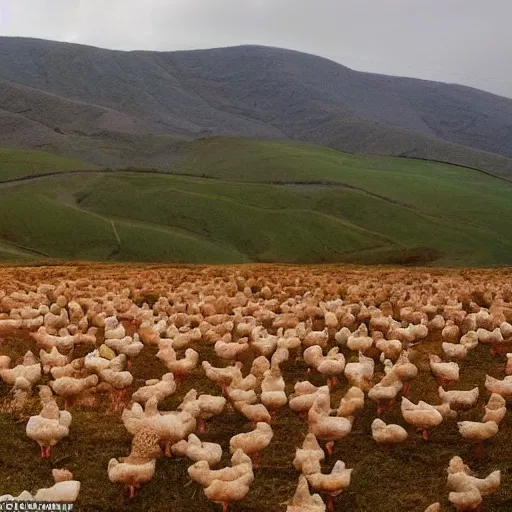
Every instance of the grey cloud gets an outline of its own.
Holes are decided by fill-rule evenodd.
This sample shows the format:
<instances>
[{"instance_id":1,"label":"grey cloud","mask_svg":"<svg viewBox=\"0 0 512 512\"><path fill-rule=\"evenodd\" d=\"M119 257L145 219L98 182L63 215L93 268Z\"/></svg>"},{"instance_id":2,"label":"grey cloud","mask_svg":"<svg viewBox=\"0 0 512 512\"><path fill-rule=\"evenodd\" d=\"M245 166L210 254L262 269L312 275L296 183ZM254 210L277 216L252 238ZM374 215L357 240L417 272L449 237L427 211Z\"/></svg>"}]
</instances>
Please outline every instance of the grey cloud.
<instances>
[{"instance_id":1,"label":"grey cloud","mask_svg":"<svg viewBox=\"0 0 512 512\"><path fill-rule=\"evenodd\" d=\"M251 44L278 46L321 55L358 70L417 77L464 84L512 97L512 32L509 28L512 11L511 0L364 0L0 0L4 15L0 15L0 34L15 36L19 35L75 42L115 49L173 50Z\"/></svg>"}]
</instances>

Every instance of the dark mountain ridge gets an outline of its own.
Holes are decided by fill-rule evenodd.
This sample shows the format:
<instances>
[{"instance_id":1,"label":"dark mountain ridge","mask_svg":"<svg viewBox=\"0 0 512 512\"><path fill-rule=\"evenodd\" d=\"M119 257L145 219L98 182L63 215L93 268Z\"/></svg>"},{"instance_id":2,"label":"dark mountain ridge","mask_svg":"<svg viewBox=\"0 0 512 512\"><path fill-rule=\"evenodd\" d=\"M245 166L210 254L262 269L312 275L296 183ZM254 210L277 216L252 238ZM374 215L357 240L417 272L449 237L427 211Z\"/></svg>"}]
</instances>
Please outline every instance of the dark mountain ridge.
<instances>
[{"instance_id":1,"label":"dark mountain ridge","mask_svg":"<svg viewBox=\"0 0 512 512\"><path fill-rule=\"evenodd\" d=\"M279 140L292 139L310 142L349 152L378 155L410 156L445 161L477 168L512 180L512 100L460 85L358 72L326 59L294 51L258 46L244 46L203 50L168 52L133 51L121 52L80 45L33 39L2 37L0 41L0 127L0 144L32 147L75 156L100 164L125 165L129 163L121 153L123 144L143 136L145 153L160 153L163 158L135 158L139 165L166 165L165 153L175 147L174 140L223 135ZM94 141L109 139L109 149L98 150Z\"/></svg>"}]
</instances>

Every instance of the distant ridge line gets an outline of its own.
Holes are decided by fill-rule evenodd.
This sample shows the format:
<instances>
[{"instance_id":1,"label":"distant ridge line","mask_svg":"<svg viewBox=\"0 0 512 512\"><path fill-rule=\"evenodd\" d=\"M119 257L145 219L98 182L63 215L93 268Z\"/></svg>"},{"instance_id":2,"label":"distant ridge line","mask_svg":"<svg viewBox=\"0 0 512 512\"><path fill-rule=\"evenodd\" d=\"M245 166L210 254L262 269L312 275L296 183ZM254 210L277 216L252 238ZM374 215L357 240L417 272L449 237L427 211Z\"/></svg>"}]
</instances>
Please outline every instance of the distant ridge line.
<instances>
[{"instance_id":1,"label":"distant ridge line","mask_svg":"<svg viewBox=\"0 0 512 512\"><path fill-rule=\"evenodd\" d=\"M399 155L391 156L386 156L386 158L400 158L405 159L418 160L422 161L429 162L439 163L452 166L459 167L480 172L488 176L499 179L508 183L512 182L512 180L500 175L493 174L480 168L470 166L437 159L433 159L416 156L411 156L403 154ZM360 155L354 154L356 156Z\"/></svg>"}]
</instances>

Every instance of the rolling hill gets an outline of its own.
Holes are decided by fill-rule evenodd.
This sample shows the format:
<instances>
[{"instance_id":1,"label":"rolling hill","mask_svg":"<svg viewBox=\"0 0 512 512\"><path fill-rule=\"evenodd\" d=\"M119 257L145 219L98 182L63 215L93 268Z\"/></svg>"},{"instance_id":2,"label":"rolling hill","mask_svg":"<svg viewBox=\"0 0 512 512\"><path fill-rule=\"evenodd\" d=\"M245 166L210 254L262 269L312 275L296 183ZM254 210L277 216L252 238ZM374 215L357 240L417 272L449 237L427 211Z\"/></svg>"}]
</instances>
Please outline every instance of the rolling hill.
<instances>
[{"instance_id":1,"label":"rolling hill","mask_svg":"<svg viewBox=\"0 0 512 512\"><path fill-rule=\"evenodd\" d=\"M77 158L103 166L120 167L131 165L164 169L177 159L183 140L215 136L232 136L276 140L299 140L357 154L418 157L470 166L512 180L512 100L463 86L358 72L323 58L287 50L255 46L176 52L122 52L64 43L21 38L0 38L0 145L38 149Z\"/></svg>"},{"instance_id":2,"label":"rolling hill","mask_svg":"<svg viewBox=\"0 0 512 512\"><path fill-rule=\"evenodd\" d=\"M447 265L512 265L512 184L481 172L452 165L402 158L357 156L322 147L293 142L277 142L236 138L207 138L183 144L178 158L167 173L137 170L109 171L91 168L86 164L42 153L12 150L0 150L0 261L64 259L119 261L166 261L196 263L234 263L238 262L327 263L342 262Z\"/></svg>"}]
</instances>

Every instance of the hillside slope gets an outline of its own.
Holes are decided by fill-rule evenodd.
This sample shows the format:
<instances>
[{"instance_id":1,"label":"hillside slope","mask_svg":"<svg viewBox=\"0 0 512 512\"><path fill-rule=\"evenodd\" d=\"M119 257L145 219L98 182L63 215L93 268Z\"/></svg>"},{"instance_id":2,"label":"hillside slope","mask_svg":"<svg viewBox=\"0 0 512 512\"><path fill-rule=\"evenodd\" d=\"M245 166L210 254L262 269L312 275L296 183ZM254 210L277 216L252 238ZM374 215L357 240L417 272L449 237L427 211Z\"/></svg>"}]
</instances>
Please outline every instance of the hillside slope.
<instances>
[{"instance_id":1,"label":"hillside slope","mask_svg":"<svg viewBox=\"0 0 512 512\"><path fill-rule=\"evenodd\" d=\"M446 141L505 156L512 157L509 141L512 134L512 100L462 86L420 80L358 72L323 58L287 50L253 46L220 49L152 54L153 59L178 73L181 79L185 79L200 96L214 99L226 109L272 123L293 137L311 141L310 134L325 124L332 124L334 120L352 121L356 118L433 138L440 138Z\"/></svg>"},{"instance_id":2,"label":"hillside slope","mask_svg":"<svg viewBox=\"0 0 512 512\"><path fill-rule=\"evenodd\" d=\"M17 130L0 132L0 141L4 144L43 148L48 151L79 157L103 165L126 165L120 140L151 136L190 138L218 135L252 137L275 140L297 139L360 154L411 156L451 162L478 168L506 177L512 177L512 100L462 86L357 72L325 59L288 50L254 46L179 52L119 52L72 44L21 38L0 38L0 116ZM137 165L165 167L170 159L135 153ZM91 139L107 141L100 153ZM135 143L142 148L147 147L147 141Z\"/></svg>"},{"instance_id":3,"label":"hillside slope","mask_svg":"<svg viewBox=\"0 0 512 512\"><path fill-rule=\"evenodd\" d=\"M0 260L16 260L20 250L24 258L227 263L254 261L300 263L350 262L447 265L512 265L512 184L480 172L450 165L401 158L363 157L305 144L218 138L194 141L186 146L183 157L173 164L172 174L137 171L72 170L72 162L60 161L55 163L57 174L49 166L34 173L34 163L42 155L27 155L27 170L18 158L15 175L7 173L9 169L0 152L0 233ZM24 175L25 181L12 181Z\"/></svg>"}]
</instances>

